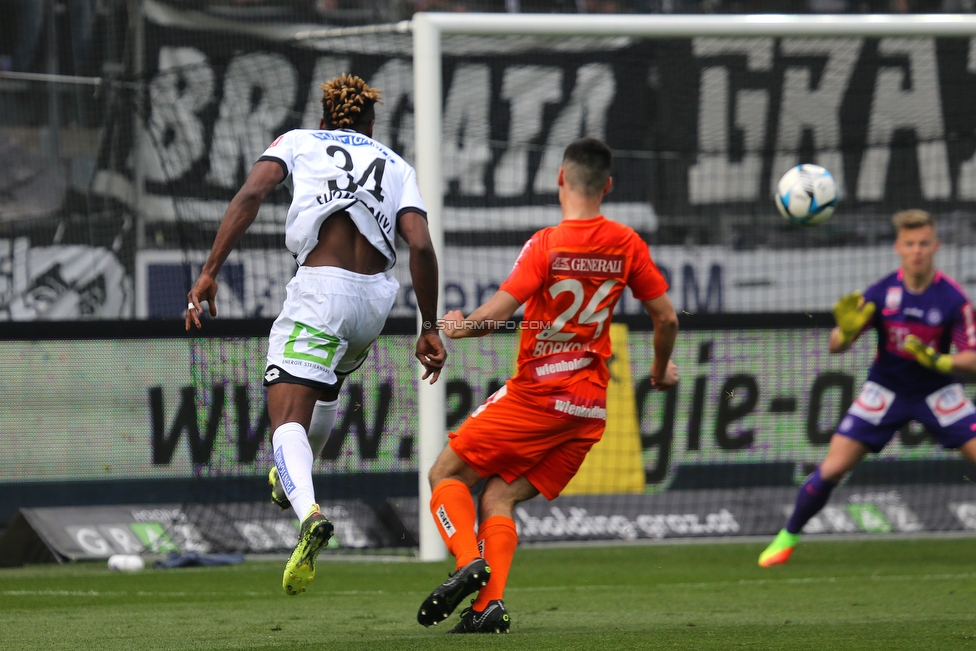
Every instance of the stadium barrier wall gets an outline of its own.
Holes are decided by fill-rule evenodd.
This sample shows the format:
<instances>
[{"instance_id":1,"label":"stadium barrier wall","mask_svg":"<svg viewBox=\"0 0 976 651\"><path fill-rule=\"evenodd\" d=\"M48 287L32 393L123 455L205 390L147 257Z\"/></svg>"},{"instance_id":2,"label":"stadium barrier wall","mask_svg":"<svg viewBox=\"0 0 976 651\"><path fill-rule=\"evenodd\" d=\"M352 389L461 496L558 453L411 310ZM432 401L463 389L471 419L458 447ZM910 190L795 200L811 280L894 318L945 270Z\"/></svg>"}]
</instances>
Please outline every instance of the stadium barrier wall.
<instances>
[{"instance_id":1,"label":"stadium barrier wall","mask_svg":"<svg viewBox=\"0 0 976 651\"><path fill-rule=\"evenodd\" d=\"M898 261L887 241L882 245L772 250L737 250L722 246L652 246L652 256L668 280L676 308L687 313L817 312L829 310L838 296L867 285L896 268ZM186 308L184 281L195 276L207 255L207 250L156 249L136 254L133 272L129 272L108 251L73 245L31 246L29 237L0 240L0 279L11 292L0 297L0 322L35 322L49 320L56 309L60 320L77 318L76 309L97 304L95 291L106 306L88 313L85 320L104 317L108 329L114 319L131 313L139 320L180 319ZM296 268L290 254L283 249L274 252L246 250L233 253L221 273L221 318L244 319L276 314L284 298L284 287ZM440 261L445 284L443 307L470 313L495 291L508 274L522 244L491 246L448 245ZM971 293L976 292L976 246L958 245L944 241L938 260L941 268ZM413 317L417 308L407 265L400 263L391 271L401 285L392 313L394 317ZM643 310L626 289L615 314L639 316ZM559 218L558 208L545 208L552 223ZM612 204L606 214L616 217Z\"/></svg>"},{"instance_id":2,"label":"stadium barrier wall","mask_svg":"<svg viewBox=\"0 0 976 651\"><path fill-rule=\"evenodd\" d=\"M745 314L759 312L809 313L829 311L839 296L866 287L898 266L899 261L887 239L883 245L771 250L736 250L721 246L694 247L663 245L651 246L653 259L668 281L669 293L676 308L687 314L724 313ZM284 286L295 268L291 255L283 249L275 252L242 251L233 253L222 273L221 317L240 319L255 314L276 314L284 298ZM468 314L489 298L510 273L522 243L506 246L448 246L439 261L444 283L443 310L459 309ZM181 318L186 306L185 295L172 291L187 277L194 277L206 258L208 250L157 249L136 256L137 316L141 319ZM944 242L938 257L939 267L971 292L976 291L976 246L962 246ZM409 318L416 314L416 302L408 266L401 262L389 272L401 285L391 314L395 317ZM626 287L614 313L618 316L643 316L644 310ZM544 208L552 224L560 218L559 208ZM276 275L277 268L287 269L286 277ZM612 206L606 209L611 218L617 217ZM817 270L813 276L804 276L812 268Z\"/></svg>"},{"instance_id":3,"label":"stadium barrier wall","mask_svg":"<svg viewBox=\"0 0 976 651\"><path fill-rule=\"evenodd\" d=\"M276 508L266 502L249 506L247 517L235 518L230 526L218 531L202 531L179 504L23 508L0 536L0 567L36 563L105 559L114 554L210 553L216 549L254 554L289 551L297 541L297 520L282 517ZM562 496L550 502L538 498L518 505L514 513L520 544L725 538L735 536L771 536L779 530L792 509L796 489L786 487L670 491L654 494ZM829 504L804 527L805 534L909 534L976 531L976 489L963 483L952 485L905 485L845 486L836 489ZM389 498L379 510L359 500L322 500L322 510L337 527L330 549L359 552L417 546L419 534L419 500L415 497Z\"/></svg>"},{"instance_id":4,"label":"stadium barrier wall","mask_svg":"<svg viewBox=\"0 0 976 651\"><path fill-rule=\"evenodd\" d=\"M28 563L103 560L114 554L150 554L236 552L257 554L290 551L298 542L299 531L296 520L281 516L279 509L268 502L249 504L246 517L235 517L224 527L202 530L181 504L119 505L22 508L0 536L0 566L16 566ZM322 500L321 510L335 525L335 535L328 548L355 551L417 546L416 537L399 521L390 521L391 507L381 512L387 520L380 519L377 511L360 500ZM213 514L198 514L197 520L208 522ZM210 505L206 509L219 510L222 505Z\"/></svg>"},{"instance_id":5,"label":"stadium barrier wall","mask_svg":"<svg viewBox=\"0 0 976 651\"><path fill-rule=\"evenodd\" d=\"M215 321L204 324L212 338L187 337L180 322L55 323L9 324L0 329L0 346L9 365L8 380L0 389L5 411L2 421L5 454L0 457L0 476L7 482L190 478L196 465L212 463L243 472L268 459L262 446L270 433L264 410L262 379L264 351L270 321ZM827 354L824 342L832 319L823 313L787 315L681 315L682 331L675 355L684 379L675 392L651 392L648 377L653 347L647 319L617 318L631 327L626 338L647 483L656 489L685 486L684 468L710 464L733 466L758 463L803 465L819 461L825 443L864 378L874 352L868 336L842 357ZM318 466L323 473L394 473L415 471L416 400L411 320L393 320L364 365L343 387L340 418ZM449 364L442 378L448 393L447 423L450 430L512 374L516 350L514 339L502 333L484 339L451 343ZM934 446L924 433L913 430L883 452L884 459L934 461L953 457Z\"/></svg>"}]
</instances>

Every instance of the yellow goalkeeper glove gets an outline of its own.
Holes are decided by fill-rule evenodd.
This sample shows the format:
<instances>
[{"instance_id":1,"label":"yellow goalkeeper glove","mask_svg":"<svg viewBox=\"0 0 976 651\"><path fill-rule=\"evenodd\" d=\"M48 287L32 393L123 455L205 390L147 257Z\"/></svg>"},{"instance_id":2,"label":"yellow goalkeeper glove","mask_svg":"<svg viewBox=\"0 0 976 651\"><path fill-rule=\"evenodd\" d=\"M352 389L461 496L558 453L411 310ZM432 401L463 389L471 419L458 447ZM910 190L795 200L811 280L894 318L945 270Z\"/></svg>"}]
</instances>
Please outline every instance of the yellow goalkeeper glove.
<instances>
[{"instance_id":1,"label":"yellow goalkeeper glove","mask_svg":"<svg viewBox=\"0 0 976 651\"><path fill-rule=\"evenodd\" d=\"M865 301L859 292L854 292L843 297L836 302L833 307L833 313L842 338L845 344L854 340L868 322L872 319L876 308L874 303Z\"/></svg>"},{"instance_id":2,"label":"yellow goalkeeper glove","mask_svg":"<svg viewBox=\"0 0 976 651\"><path fill-rule=\"evenodd\" d=\"M908 335L905 340L904 346L904 350L913 355L920 364L925 367L946 374L952 374L953 362L951 355L939 353L934 347L925 345L916 335Z\"/></svg>"}]
</instances>

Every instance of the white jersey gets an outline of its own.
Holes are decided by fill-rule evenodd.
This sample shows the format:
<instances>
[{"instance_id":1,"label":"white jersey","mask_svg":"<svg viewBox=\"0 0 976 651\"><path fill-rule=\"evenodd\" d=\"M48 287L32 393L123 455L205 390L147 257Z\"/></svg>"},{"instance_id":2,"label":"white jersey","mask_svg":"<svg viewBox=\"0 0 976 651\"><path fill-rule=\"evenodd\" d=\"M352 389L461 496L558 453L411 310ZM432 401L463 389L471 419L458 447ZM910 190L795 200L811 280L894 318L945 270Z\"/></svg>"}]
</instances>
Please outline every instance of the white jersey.
<instances>
[{"instance_id":1,"label":"white jersey","mask_svg":"<svg viewBox=\"0 0 976 651\"><path fill-rule=\"evenodd\" d=\"M427 216L417 185L415 171L399 155L368 137L352 130L314 130L296 129L279 136L258 160L278 162L288 176L292 177L293 199L287 214L285 229L285 243L301 265L318 242L319 231L326 218L338 211L346 211L366 239L388 259L387 271L394 265L396 258L394 240L397 219L406 212L415 212Z\"/></svg>"}]
</instances>

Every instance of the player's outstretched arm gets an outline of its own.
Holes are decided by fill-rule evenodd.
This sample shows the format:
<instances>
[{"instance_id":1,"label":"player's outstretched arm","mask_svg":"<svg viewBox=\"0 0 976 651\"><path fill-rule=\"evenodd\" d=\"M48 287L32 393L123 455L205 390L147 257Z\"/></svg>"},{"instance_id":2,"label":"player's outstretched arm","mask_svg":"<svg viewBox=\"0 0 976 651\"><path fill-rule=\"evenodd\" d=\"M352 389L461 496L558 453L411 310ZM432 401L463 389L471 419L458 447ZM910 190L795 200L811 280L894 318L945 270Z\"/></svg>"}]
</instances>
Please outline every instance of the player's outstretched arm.
<instances>
[{"instance_id":1,"label":"player's outstretched arm","mask_svg":"<svg viewBox=\"0 0 976 651\"><path fill-rule=\"evenodd\" d=\"M253 167L244 184L229 204L217 233L211 252L202 269L201 273L188 294L188 307L185 319L186 330L190 330L192 325L198 328L202 327L199 317L202 312L201 302L208 303L210 316L217 317L215 298L217 291L216 277L221 267L248 227L252 224L263 201L269 192L284 179L284 172L279 164L269 161L258 161Z\"/></svg>"},{"instance_id":2,"label":"player's outstretched arm","mask_svg":"<svg viewBox=\"0 0 976 651\"><path fill-rule=\"evenodd\" d=\"M446 360L447 353L436 327L438 271L438 263L425 218L421 214L414 212L405 212L397 221L398 231L410 248L409 267L417 304L422 320L421 332L418 338L415 355L425 369L422 379L430 378L431 385L437 380Z\"/></svg>"},{"instance_id":3,"label":"player's outstretched arm","mask_svg":"<svg viewBox=\"0 0 976 651\"><path fill-rule=\"evenodd\" d=\"M650 377L652 385L660 391L666 390L678 383L678 370L671 357L678 331L678 320L672 304L667 294L663 294L659 297L641 302L645 309L652 319L654 326L654 342L655 356L652 364Z\"/></svg>"},{"instance_id":4,"label":"player's outstretched arm","mask_svg":"<svg viewBox=\"0 0 976 651\"><path fill-rule=\"evenodd\" d=\"M828 348L831 353L840 353L849 349L853 344L866 326L873 318L876 307L873 302L865 302L859 291L844 296L833 305L833 312L837 325L831 332Z\"/></svg>"},{"instance_id":5,"label":"player's outstretched arm","mask_svg":"<svg viewBox=\"0 0 976 651\"><path fill-rule=\"evenodd\" d=\"M499 324L508 321L521 304L513 295L506 291L500 289L487 301L466 318L462 314L460 310L449 311L438 324L447 337L453 339L484 336L496 330Z\"/></svg>"}]
</instances>

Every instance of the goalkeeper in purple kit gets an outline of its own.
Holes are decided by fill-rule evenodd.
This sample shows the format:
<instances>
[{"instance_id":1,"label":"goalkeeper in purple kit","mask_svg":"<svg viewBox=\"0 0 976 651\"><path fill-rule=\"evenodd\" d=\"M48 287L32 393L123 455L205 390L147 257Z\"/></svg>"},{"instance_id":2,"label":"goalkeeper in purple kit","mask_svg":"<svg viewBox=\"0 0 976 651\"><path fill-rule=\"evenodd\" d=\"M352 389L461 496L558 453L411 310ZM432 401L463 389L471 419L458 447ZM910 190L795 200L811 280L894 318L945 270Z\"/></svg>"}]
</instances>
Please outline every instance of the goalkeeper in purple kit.
<instances>
[{"instance_id":1,"label":"goalkeeper in purple kit","mask_svg":"<svg viewBox=\"0 0 976 651\"><path fill-rule=\"evenodd\" d=\"M841 353L849 349L862 332L872 328L878 334L877 355L862 389L832 437L826 457L800 488L792 514L786 526L759 557L759 565L765 567L786 563L799 541L801 529L826 503L833 488L868 452L880 452L900 427L912 420L921 422L943 448L959 449L966 459L976 464L976 406L964 395L958 374L976 374L976 327L972 305L962 288L952 279L934 267L934 255L940 246L933 218L922 210L905 210L892 218L897 234L894 247L902 262L901 268L870 286L862 296L857 293L842 297L833 308L837 326L831 332L828 348L831 353ZM950 354L950 345L954 344L957 352Z\"/></svg>"}]
</instances>

